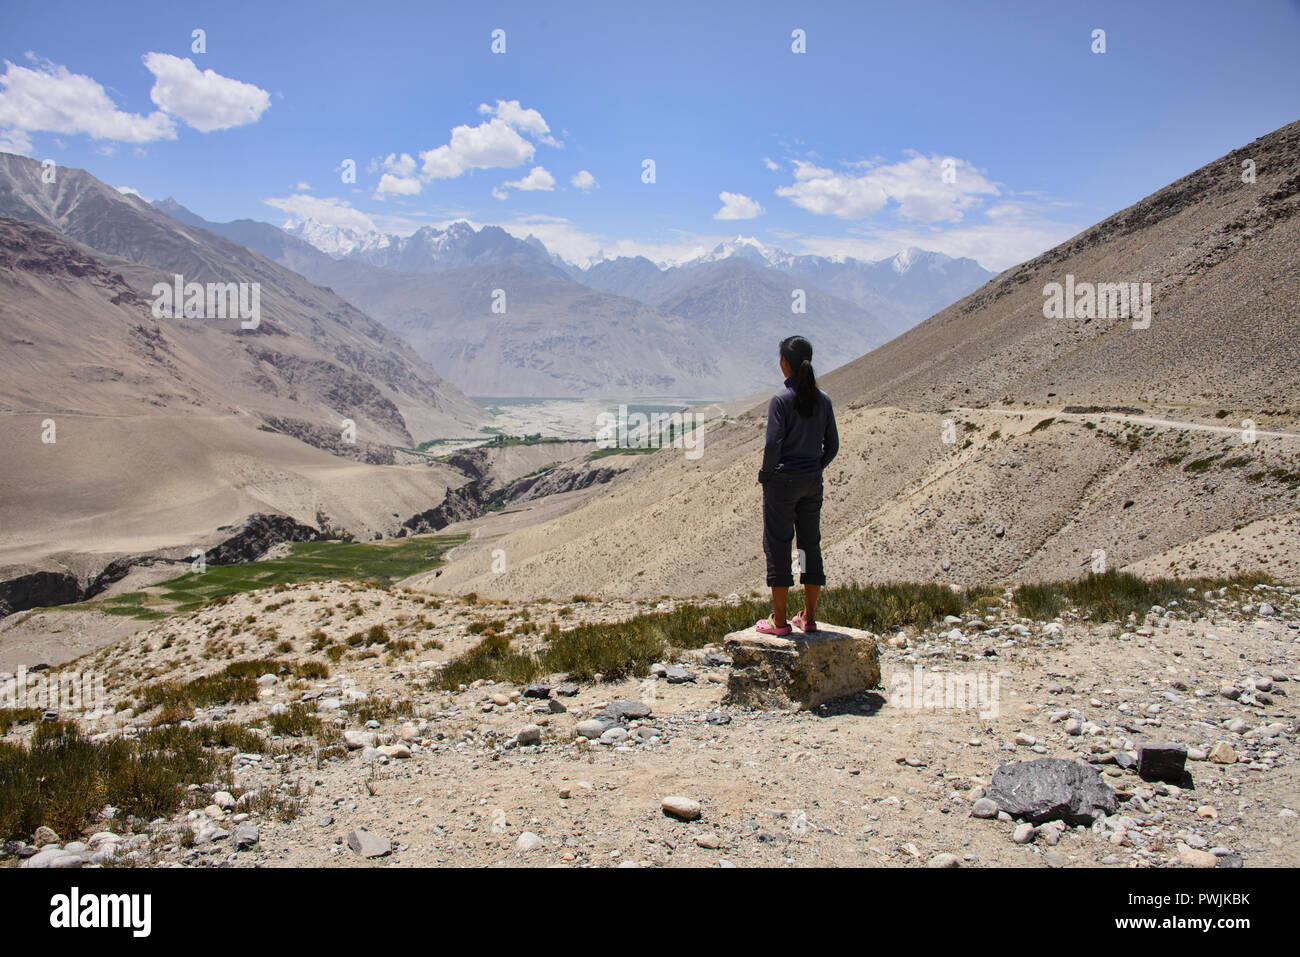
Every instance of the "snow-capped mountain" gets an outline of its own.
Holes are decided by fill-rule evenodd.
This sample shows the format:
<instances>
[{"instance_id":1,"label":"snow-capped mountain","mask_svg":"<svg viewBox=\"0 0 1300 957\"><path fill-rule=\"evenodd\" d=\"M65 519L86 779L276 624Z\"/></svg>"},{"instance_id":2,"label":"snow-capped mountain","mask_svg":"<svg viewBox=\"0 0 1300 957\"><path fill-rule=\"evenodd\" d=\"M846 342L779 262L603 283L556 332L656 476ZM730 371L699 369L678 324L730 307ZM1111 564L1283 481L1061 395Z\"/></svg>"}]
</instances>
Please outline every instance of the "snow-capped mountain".
<instances>
[{"instance_id":1,"label":"snow-capped mountain","mask_svg":"<svg viewBox=\"0 0 1300 957\"><path fill-rule=\"evenodd\" d=\"M702 254L673 264L655 264L643 257L606 260L569 273L576 280L597 289L656 305L697 279L710 279L708 268L728 261L749 263L785 281L820 289L866 310L896 335L978 288L995 275L975 261L911 247L874 262L841 256L796 255L750 237L737 236Z\"/></svg>"},{"instance_id":2,"label":"snow-capped mountain","mask_svg":"<svg viewBox=\"0 0 1300 957\"><path fill-rule=\"evenodd\" d=\"M293 218L283 226L284 231L301 239L334 258L342 258L361 252L386 248L394 238L376 231L361 231L342 226L326 224L309 217L301 220Z\"/></svg>"},{"instance_id":3,"label":"snow-capped mountain","mask_svg":"<svg viewBox=\"0 0 1300 957\"><path fill-rule=\"evenodd\" d=\"M729 258L740 258L760 265L788 268L796 257L784 250L768 246L754 238L738 236L734 239L721 243L709 252L680 264L684 265L714 262Z\"/></svg>"},{"instance_id":4,"label":"snow-capped mountain","mask_svg":"<svg viewBox=\"0 0 1300 957\"><path fill-rule=\"evenodd\" d=\"M531 236L521 241L496 225L478 229L462 219L443 227L425 226L406 237L374 231L360 231L307 220L289 220L283 229L337 260L352 260L383 268L407 272L431 273L482 265L515 264L545 275L563 274L569 264L557 265L556 260L539 240Z\"/></svg>"},{"instance_id":5,"label":"snow-capped mountain","mask_svg":"<svg viewBox=\"0 0 1300 957\"><path fill-rule=\"evenodd\" d=\"M670 263L655 263L643 257L605 258L599 255L578 266L550 252L542 241L531 234L521 240L497 225L478 228L462 219L442 227L425 226L406 237L374 231L360 231L307 219L290 221L283 229L334 259L409 273L434 273L479 266L515 265L534 275L572 280L595 290L626 297L657 308L689 286L717 281L716 266L729 262L749 264L783 283L818 289L867 311L892 334L898 334L978 288L995 275L973 260L910 247L873 262L850 257L797 254L741 234L693 257Z\"/></svg>"}]
</instances>

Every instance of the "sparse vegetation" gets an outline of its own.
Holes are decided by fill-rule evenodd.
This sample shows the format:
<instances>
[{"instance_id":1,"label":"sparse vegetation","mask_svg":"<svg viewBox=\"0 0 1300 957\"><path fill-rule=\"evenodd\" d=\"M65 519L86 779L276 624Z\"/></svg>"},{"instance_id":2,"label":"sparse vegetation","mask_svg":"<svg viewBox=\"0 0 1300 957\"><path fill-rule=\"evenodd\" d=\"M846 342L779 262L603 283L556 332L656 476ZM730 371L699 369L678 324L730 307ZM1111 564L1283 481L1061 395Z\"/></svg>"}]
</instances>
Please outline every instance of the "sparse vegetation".
<instances>
[{"instance_id":1,"label":"sparse vegetation","mask_svg":"<svg viewBox=\"0 0 1300 957\"><path fill-rule=\"evenodd\" d=\"M2 708L0 712L0 734L7 733L14 725L29 724L39 720L43 712L38 708Z\"/></svg>"},{"instance_id":2,"label":"sparse vegetation","mask_svg":"<svg viewBox=\"0 0 1300 957\"><path fill-rule=\"evenodd\" d=\"M518 652L513 647L509 638L502 635L491 635L486 637L466 653L441 668L435 681L436 687L454 691L460 683L468 684L481 678L527 683L535 678L540 672L538 661L534 656Z\"/></svg>"},{"instance_id":3,"label":"sparse vegetation","mask_svg":"<svg viewBox=\"0 0 1300 957\"><path fill-rule=\"evenodd\" d=\"M80 834L104 805L111 804L124 814L150 819L173 812L181 805L186 783L214 780L228 768L228 759L214 752L209 729L171 727L143 731L135 741L121 738L93 743L70 723L53 723L38 727L29 745L0 742L0 840L29 839L37 827L48 826L65 837Z\"/></svg>"},{"instance_id":4,"label":"sparse vegetation","mask_svg":"<svg viewBox=\"0 0 1300 957\"><path fill-rule=\"evenodd\" d=\"M1091 574L1080 580L1021 585L1015 592L1015 600L1021 615L1039 619L1052 619L1068 608L1072 608L1096 621L1119 621L1127 619L1129 615L1144 616L1153 605L1167 605L1171 600L1183 605L1199 605L1203 592L1227 586L1240 589L1271 581L1266 575L1255 574L1224 578L1170 578L1148 579L1111 569L1101 574Z\"/></svg>"}]
</instances>

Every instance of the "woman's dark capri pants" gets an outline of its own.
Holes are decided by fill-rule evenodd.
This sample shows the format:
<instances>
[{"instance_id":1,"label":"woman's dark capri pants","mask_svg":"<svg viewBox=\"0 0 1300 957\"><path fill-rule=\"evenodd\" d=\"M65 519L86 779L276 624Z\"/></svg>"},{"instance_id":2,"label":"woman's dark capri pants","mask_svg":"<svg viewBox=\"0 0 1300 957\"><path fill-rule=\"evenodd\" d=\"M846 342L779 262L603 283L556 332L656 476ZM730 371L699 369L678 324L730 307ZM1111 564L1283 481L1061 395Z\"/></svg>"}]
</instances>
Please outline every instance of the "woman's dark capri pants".
<instances>
[{"instance_id":1,"label":"woman's dark capri pants","mask_svg":"<svg viewBox=\"0 0 1300 957\"><path fill-rule=\"evenodd\" d=\"M789 477L773 475L763 484L763 544L767 562L766 583L769 587L793 587L791 544L795 539L802 553L801 580L802 585L825 585L825 578L820 545L820 513L823 497L823 477L819 474Z\"/></svg>"}]
</instances>

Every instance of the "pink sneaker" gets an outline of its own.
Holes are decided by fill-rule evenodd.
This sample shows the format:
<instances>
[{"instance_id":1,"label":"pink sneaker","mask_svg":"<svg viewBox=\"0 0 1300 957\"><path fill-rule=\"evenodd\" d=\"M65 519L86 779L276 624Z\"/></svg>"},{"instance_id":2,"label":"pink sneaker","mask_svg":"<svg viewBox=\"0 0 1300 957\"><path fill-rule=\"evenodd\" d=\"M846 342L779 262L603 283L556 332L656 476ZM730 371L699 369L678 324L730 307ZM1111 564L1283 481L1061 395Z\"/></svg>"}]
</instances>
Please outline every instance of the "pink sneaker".
<instances>
[{"instance_id":1,"label":"pink sneaker","mask_svg":"<svg viewBox=\"0 0 1300 957\"><path fill-rule=\"evenodd\" d=\"M770 614L768 618L758 621L755 626L757 633L783 637L791 634L793 629L789 623L779 627L774 624L774 616Z\"/></svg>"}]
</instances>

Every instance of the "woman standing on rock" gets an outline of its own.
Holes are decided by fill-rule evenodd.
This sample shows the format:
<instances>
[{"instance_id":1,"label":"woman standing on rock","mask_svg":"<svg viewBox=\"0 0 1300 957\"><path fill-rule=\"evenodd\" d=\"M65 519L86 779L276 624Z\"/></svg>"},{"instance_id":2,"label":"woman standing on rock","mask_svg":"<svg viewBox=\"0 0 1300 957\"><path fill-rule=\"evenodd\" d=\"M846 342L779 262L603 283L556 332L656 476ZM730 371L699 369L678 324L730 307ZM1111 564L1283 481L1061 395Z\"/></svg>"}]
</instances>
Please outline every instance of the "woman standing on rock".
<instances>
[{"instance_id":1,"label":"woman standing on rock","mask_svg":"<svg viewBox=\"0 0 1300 957\"><path fill-rule=\"evenodd\" d=\"M772 590L773 613L756 624L757 631L763 634L783 636L791 634L794 625L806 632L816 631L816 606L825 577L820 546L820 514L823 497L823 470L838 453L839 440L831 399L818 388L811 362L813 349L804 337L792 336L780 342L780 368L785 378L785 389L770 399L765 450L758 480L763 487L763 542L766 559L766 583ZM790 623L786 619L788 592L793 585L791 542L797 540L802 584L805 589L805 608Z\"/></svg>"}]
</instances>

